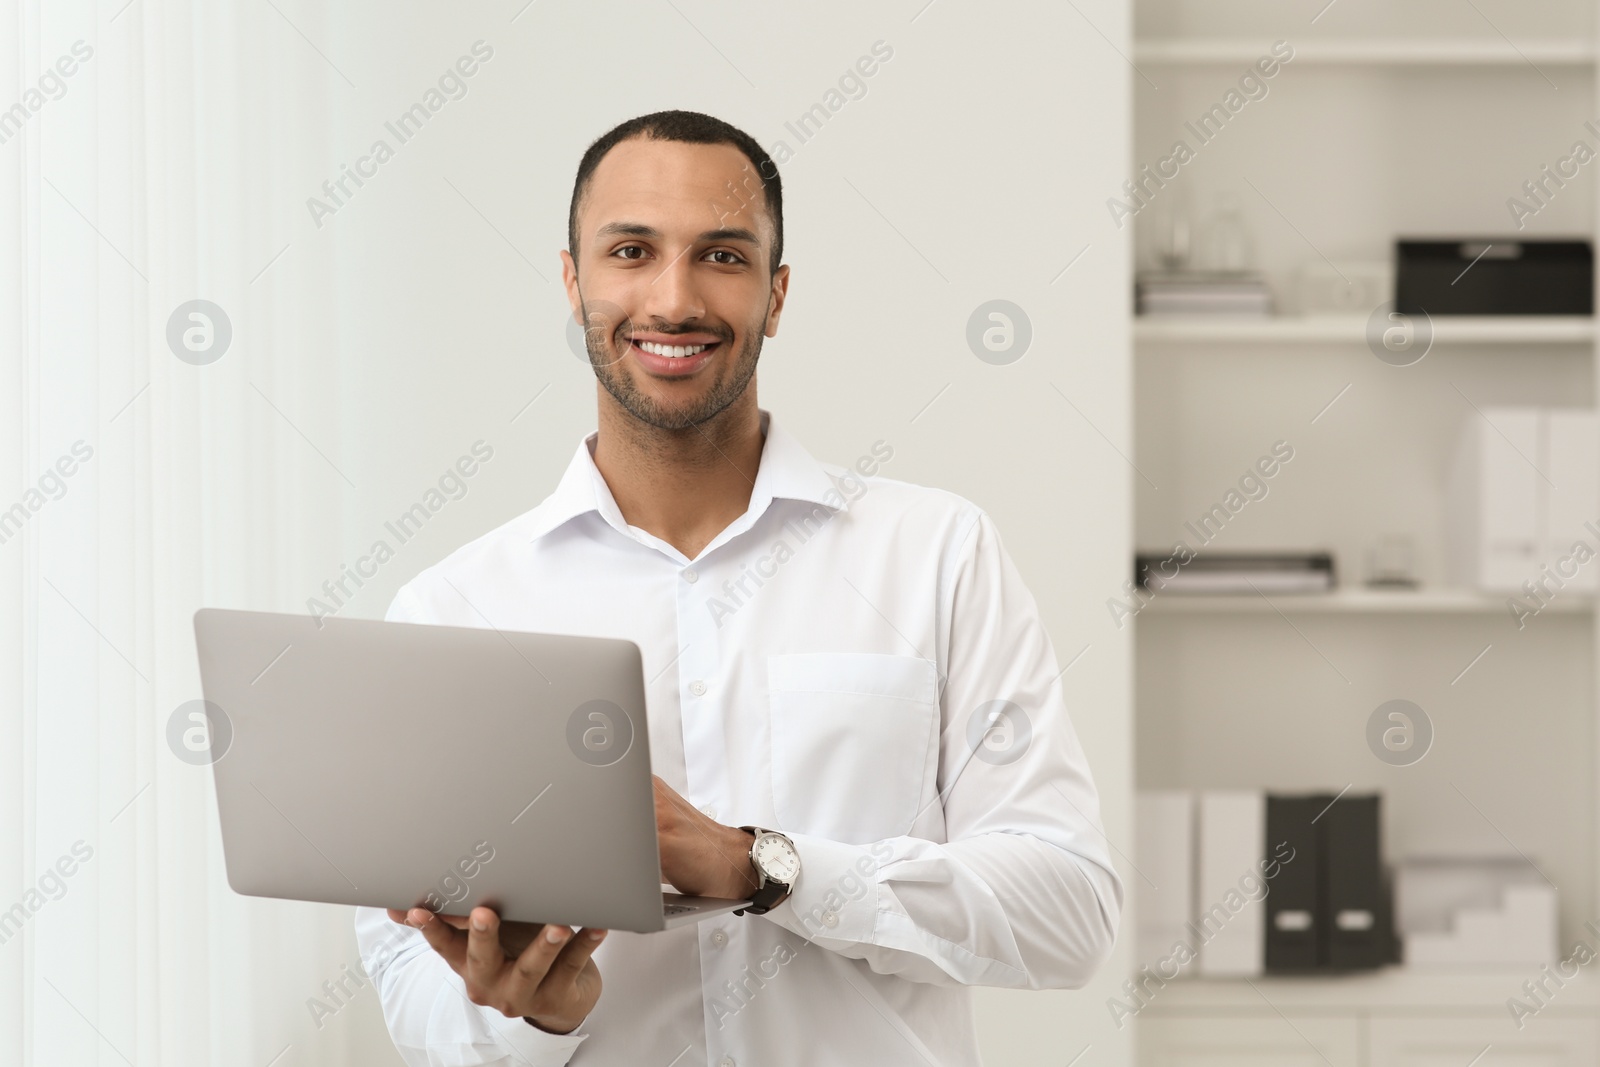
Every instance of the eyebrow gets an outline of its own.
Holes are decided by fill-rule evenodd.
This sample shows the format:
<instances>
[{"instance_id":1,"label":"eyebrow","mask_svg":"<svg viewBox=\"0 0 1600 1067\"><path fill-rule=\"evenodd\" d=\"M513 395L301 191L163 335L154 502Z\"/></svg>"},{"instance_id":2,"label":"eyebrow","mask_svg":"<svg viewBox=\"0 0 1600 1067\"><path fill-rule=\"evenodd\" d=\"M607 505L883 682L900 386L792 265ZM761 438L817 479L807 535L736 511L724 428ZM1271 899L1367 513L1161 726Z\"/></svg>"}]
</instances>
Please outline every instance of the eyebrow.
<instances>
[{"instance_id":1,"label":"eyebrow","mask_svg":"<svg viewBox=\"0 0 1600 1067\"><path fill-rule=\"evenodd\" d=\"M648 239L659 239L664 235L654 227L640 223L628 222L613 222L600 227L595 234L598 239L610 236L627 236ZM750 229L741 227L727 227L702 232L697 238L698 242L733 241L744 242L759 247L761 243L759 236Z\"/></svg>"}]
</instances>

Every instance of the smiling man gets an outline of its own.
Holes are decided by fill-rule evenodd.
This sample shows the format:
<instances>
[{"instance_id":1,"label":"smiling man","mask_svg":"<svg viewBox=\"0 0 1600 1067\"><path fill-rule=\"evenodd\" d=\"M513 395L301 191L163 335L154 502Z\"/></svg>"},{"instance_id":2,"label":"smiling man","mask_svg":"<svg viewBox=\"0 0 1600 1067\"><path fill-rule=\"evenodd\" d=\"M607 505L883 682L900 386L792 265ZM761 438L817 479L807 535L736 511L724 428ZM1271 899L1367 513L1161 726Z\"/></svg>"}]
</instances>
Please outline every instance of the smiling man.
<instances>
[{"instance_id":1,"label":"smiling man","mask_svg":"<svg viewBox=\"0 0 1600 1067\"><path fill-rule=\"evenodd\" d=\"M394 1041L409 1064L760 1065L979 1063L970 987L1080 988L1105 960L1114 944L1124 889L1107 856L1094 783L1063 703L1059 666L1035 605L986 513L960 496L874 475L893 450L880 440L850 468L817 462L756 400L756 372L764 337L776 336L791 274L782 261L782 192L776 165L747 134L704 114L671 110L628 121L594 142L580 162L572 198L563 278L597 378L598 430L584 439L555 491L534 509L462 548L400 589L388 617L403 621L624 637L644 652L662 880L682 893L754 899L750 910L650 935L547 927L528 944L481 907L465 918L359 909L356 930Z\"/></svg>"}]
</instances>

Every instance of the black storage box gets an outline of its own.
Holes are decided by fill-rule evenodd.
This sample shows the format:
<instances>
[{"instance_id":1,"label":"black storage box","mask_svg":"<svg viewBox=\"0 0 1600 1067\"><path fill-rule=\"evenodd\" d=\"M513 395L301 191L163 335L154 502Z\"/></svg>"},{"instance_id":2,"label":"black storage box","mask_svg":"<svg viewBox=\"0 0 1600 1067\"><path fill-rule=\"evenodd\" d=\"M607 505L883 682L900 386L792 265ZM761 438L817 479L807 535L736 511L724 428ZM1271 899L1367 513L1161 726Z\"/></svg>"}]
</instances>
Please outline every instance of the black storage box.
<instances>
[{"instance_id":1,"label":"black storage box","mask_svg":"<svg viewBox=\"0 0 1600 1067\"><path fill-rule=\"evenodd\" d=\"M1265 855L1273 857L1284 842L1293 848L1292 858L1282 864L1264 899L1264 972L1271 974L1335 973L1371 970L1401 961L1401 945L1394 928L1393 885L1382 859L1380 794L1267 794Z\"/></svg>"},{"instance_id":2,"label":"black storage box","mask_svg":"<svg viewBox=\"0 0 1600 1067\"><path fill-rule=\"evenodd\" d=\"M1593 315L1593 250L1589 242L1577 240L1520 240L1509 238L1483 238L1446 241L1399 240L1397 246L1395 309L1405 314L1452 315Z\"/></svg>"}]
</instances>

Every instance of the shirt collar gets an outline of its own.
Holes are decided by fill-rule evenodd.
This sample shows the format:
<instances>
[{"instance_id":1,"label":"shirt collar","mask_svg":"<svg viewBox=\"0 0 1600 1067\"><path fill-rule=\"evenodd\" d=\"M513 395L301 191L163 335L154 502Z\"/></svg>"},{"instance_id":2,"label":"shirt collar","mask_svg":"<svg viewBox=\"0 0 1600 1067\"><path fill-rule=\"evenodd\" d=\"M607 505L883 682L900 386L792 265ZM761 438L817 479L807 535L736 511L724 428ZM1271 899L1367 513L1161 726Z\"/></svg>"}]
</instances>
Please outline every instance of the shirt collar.
<instances>
[{"instance_id":1,"label":"shirt collar","mask_svg":"<svg viewBox=\"0 0 1600 1067\"><path fill-rule=\"evenodd\" d=\"M765 439L747 514L758 517L773 499L784 498L809 501L837 510L847 510L849 498L838 488L832 474L808 452L798 440L786 433L766 409L758 409ZM536 540L572 519L596 510L617 530L626 532L628 525L593 458L593 449L598 438L598 430L588 434L579 442L574 456L553 493L535 509L529 529L529 541Z\"/></svg>"}]
</instances>

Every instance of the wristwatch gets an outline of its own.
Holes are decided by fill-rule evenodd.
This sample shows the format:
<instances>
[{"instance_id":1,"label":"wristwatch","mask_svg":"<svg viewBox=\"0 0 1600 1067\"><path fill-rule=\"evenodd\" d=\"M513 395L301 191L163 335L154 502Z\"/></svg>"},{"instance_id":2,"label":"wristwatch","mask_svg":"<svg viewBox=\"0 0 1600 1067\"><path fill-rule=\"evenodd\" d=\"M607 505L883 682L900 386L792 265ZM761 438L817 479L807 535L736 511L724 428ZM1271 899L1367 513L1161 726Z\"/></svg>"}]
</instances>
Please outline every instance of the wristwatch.
<instances>
[{"instance_id":1,"label":"wristwatch","mask_svg":"<svg viewBox=\"0 0 1600 1067\"><path fill-rule=\"evenodd\" d=\"M733 911L737 916L748 912L759 915L768 912L788 897L800 873L800 859L792 841L784 833L747 825L738 828L756 835L748 856L760 880L748 906Z\"/></svg>"}]
</instances>

